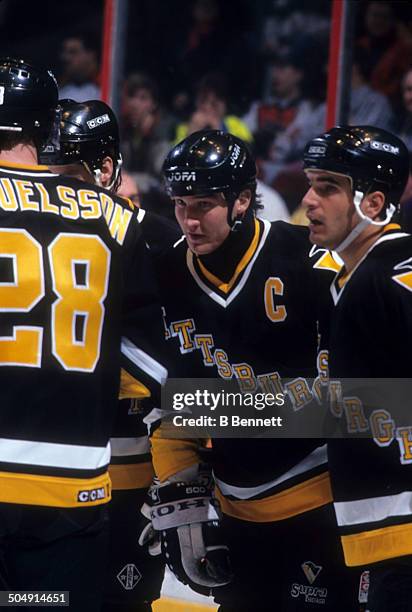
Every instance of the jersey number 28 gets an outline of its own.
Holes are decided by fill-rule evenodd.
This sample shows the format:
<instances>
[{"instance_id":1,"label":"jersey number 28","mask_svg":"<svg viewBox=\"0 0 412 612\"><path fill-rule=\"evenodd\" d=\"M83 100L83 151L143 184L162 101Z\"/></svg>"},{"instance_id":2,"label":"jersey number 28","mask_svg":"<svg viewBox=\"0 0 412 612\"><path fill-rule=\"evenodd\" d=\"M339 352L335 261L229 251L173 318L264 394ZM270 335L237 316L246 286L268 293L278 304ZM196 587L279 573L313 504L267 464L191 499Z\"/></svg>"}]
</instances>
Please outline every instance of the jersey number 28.
<instances>
[{"instance_id":1,"label":"jersey number 28","mask_svg":"<svg viewBox=\"0 0 412 612\"><path fill-rule=\"evenodd\" d=\"M99 358L105 309L104 302L107 293L110 265L110 252L99 236L60 232L49 246L47 253L51 272L52 288L56 298L51 307L50 322L51 352L65 370L93 372ZM11 259L12 281L0 282L0 313L29 313L45 297L43 250L39 242L24 229L0 229L0 258ZM0 366L13 366L41 367L44 327L28 325L13 325L12 336L0 336ZM81 266L83 272L81 282L76 274L76 266Z\"/></svg>"}]
</instances>

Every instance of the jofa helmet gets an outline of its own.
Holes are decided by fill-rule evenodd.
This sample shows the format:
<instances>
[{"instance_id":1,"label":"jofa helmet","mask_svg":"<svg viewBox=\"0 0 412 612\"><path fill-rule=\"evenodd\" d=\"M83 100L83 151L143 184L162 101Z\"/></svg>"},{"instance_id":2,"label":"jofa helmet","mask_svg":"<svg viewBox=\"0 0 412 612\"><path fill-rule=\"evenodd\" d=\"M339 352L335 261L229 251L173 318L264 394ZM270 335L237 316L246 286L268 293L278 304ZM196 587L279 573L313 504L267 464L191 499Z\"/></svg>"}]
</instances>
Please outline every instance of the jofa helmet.
<instances>
[{"instance_id":1,"label":"jofa helmet","mask_svg":"<svg viewBox=\"0 0 412 612\"><path fill-rule=\"evenodd\" d=\"M41 161L47 165L64 165L81 163L92 176L97 184L101 185L101 166L105 157L110 157L113 161L113 174L108 188L116 191L119 185L122 160L119 147L119 131L118 124L115 114L109 106L100 100L91 100L80 103L69 99L64 99L59 102L61 109L60 136L60 148L47 148L40 157Z\"/></svg>"},{"instance_id":2,"label":"jofa helmet","mask_svg":"<svg viewBox=\"0 0 412 612\"><path fill-rule=\"evenodd\" d=\"M228 204L228 223L233 228L236 223L232 218L233 205L242 190L249 188L255 191L256 185L256 164L246 144L240 139L229 133L217 130L203 130L191 134L173 148L168 154L163 165L163 171L167 192L172 197L178 197L195 195L200 197L222 192Z\"/></svg>"},{"instance_id":3,"label":"jofa helmet","mask_svg":"<svg viewBox=\"0 0 412 612\"><path fill-rule=\"evenodd\" d=\"M37 68L19 59L5 57L0 59L0 130L4 132L19 133L30 136L39 152L48 142L58 143L58 126L59 118L57 109L58 103L58 87L52 72Z\"/></svg>"},{"instance_id":4,"label":"jofa helmet","mask_svg":"<svg viewBox=\"0 0 412 612\"><path fill-rule=\"evenodd\" d=\"M386 225L397 210L399 205L399 200L405 188L409 174L409 154L406 146L399 138L383 129L371 126L337 126L310 141L306 146L303 157L305 170L323 170L347 176L351 180L355 207L361 221L335 250L340 251L347 247L368 224L379 225ZM374 190L383 192L385 196L385 218L380 221L375 221L365 216L360 207L363 197Z\"/></svg>"}]
</instances>

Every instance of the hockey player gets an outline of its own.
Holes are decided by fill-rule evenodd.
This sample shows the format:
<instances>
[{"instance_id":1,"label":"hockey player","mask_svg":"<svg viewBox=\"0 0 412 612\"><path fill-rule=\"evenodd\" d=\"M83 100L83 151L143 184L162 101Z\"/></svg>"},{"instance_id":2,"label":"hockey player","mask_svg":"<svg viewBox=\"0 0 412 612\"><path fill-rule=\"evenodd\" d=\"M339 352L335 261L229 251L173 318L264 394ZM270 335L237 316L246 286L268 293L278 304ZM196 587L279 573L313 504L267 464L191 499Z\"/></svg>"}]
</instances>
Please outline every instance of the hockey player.
<instances>
[{"instance_id":1,"label":"hockey player","mask_svg":"<svg viewBox=\"0 0 412 612\"><path fill-rule=\"evenodd\" d=\"M176 216L185 236L157 265L165 317L167 341L175 354L173 375L186 378L220 377L235 380L256 390L259 384L267 393L282 388L282 377L292 379L287 392L296 410L310 404L312 396L304 378L316 376L317 328L317 302L307 229L280 222L257 221L256 165L247 147L240 139L220 131L203 131L192 134L171 150L164 164L166 186L175 206ZM309 609L354 610L355 595L342 559L331 502L325 448L318 439L213 438L210 461L223 514L223 534L210 533L210 516L214 516L211 492L199 471L202 453L195 440L173 440L163 437L161 427L152 438L154 466L162 485L152 490L152 516L158 517L153 526L160 531L167 562L180 579L195 587L201 585L211 589L222 611L291 610ZM186 505L185 497L198 487L203 491L201 506L211 508L206 517L193 509L178 525L156 511L160 501L175 509L171 516L180 516ZM234 576L232 582L221 550L228 544Z\"/></svg>"},{"instance_id":2,"label":"hockey player","mask_svg":"<svg viewBox=\"0 0 412 612\"><path fill-rule=\"evenodd\" d=\"M141 521L140 510L154 475L151 461L150 448L146 425L142 421L142 407L137 400L121 400L111 443L112 456L109 471L113 487L112 500L108 507L110 524L109 571L103 610L125 612L129 610L137 612L151 609L150 602L159 597L164 571L164 564L160 556L150 556L146 549L136 545L136 535ZM92 100L80 103L70 100L61 100L60 148L42 155L43 161L49 164L53 172L70 175L103 186L115 194L121 182L121 159L117 118L111 108L101 100ZM176 241L180 234L171 222L152 213L139 209L137 214L145 240L151 250L158 254Z\"/></svg>"},{"instance_id":3,"label":"hockey player","mask_svg":"<svg viewBox=\"0 0 412 612\"><path fill-rule=\"evenodd\" d=\"M60 148L49 147L41 155L41 162L51 166L54 172L70 176L105 187L113 193L117 193L120 187L122 179L122 157L120 152L119 131L117 119L111 107L99 100L91 100L80 103L67 99L59 100L62 116L60 127ZM181 235L176 224L158 214L139 208L137 215L145 240L154 256L156 256L173 244Z\"/></svg>"},{"instance_id":4,"label":"hockey player","mask_svg":"<svg viewBox=\"0 0 412 612\"><path fill-rule=\"evenodd\" d=\"M310 187L303 201L309 221L310 239L314 244L337 250L345 264L330 287L334 303L329 341L330 380L343 386L341 401L343 419L351 407L356 406L356 415L348 424L347 432L370 432L370 438L330 441L329 455L336 514L347 565L366 568L361 581L361 598L371 612L412 611L412 587L411 438L410 427L398 427L387 406L379 405L386 393L385 388L369 413L361 402L366 400L369 409L371 397L362 395L345 399L344 378L376 379L372 386L378 386L378 379L411 378L410 349L412 338L412 283L411 266L412 238L403 232L394 219L409 173L409 153L400 139L381 129L369 126L334 127L308 143L304 154L304 164ZM391 388L393 406L400 385Z\"/></svg>"},{"instance_id":5,"label":"hockey player","mask_svg":"<svg viewBox=\"0 0 412 612\"><path fill-rule=\"evenodd\" d=\"M1 320L0 357L1 394L0 409L0 583L3 590L48 591L56 593L35 603L55 604L68 597L73 611L100 611L102 596L102 576L106 568L107 521L106 506L111 494L108 469L112 423L117 410L120 366L125 367L122 388L127 397L138 396L142 389L156 396L166 370L150 354L152 339L161 335L162 324L150 262L134 211L124 207L124 201L99 187L54 174L45 166L37 166L38 152L47 146L56 146L59 125L57 84L52 74L15 59L0 59L0 316Z\"/></svg>"}]
</instances>

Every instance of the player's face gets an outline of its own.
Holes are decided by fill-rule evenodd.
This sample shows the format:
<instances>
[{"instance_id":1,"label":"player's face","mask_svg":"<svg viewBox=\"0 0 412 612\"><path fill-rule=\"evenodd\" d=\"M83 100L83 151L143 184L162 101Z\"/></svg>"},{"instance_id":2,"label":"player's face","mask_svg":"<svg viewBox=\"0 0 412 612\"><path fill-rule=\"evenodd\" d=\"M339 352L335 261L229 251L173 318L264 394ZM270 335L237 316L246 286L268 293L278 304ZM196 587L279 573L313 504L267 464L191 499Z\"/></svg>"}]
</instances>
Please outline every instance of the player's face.
<instances>
[{"instance_id":1,"label":"player's face","mask_svg":"<svg viewBox=\"0 0 412 612\"><path fill-rule=\"evenodd\" d=\"M336 248L346 237L359 221L353 201L350 178L329 172L309 170L306 173L310 186L302 201L303 205L306 209L306 215L309 220L310 239L312 243L330 249Z\"/></svg>"},{"instance_id":2,"label":"player's face","mask_svg":"<svg viewBox=\"0 0 412 612\"><path fill-rule=\"evenodd\" d=\"M176 217L181 228L186 237L189 248L197 255L204 255L213 252L222 244L229 234L230 230L227 220L227 204L221 193L207 196L186 196L174 198Z\"/></svg>"}]
</instances>

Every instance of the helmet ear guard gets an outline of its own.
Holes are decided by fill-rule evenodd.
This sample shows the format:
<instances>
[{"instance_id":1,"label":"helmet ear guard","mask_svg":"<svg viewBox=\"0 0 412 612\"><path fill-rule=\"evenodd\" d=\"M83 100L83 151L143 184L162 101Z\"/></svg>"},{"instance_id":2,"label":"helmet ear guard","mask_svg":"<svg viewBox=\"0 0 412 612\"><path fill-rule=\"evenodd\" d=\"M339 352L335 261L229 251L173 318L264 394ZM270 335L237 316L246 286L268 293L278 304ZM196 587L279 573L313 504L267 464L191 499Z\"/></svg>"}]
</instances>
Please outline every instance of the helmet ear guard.
<instances>
[{"instance_id":1,"label":"helmet ear guard","mask_svg":"<svg viewBox=\"0 0 412 612\"><path fill-rule=\"evenodd\" d=\"M360 220L356 227L349 233L341 244L336 247L335 251L341 251L348 247L367 225L383 226L388 224L396 211L409 176L409 153L404 143L399 138L385 130L370 126L338 126L310 141L306 146L304 153L304 170L322 170L346 176L351 180L354 206ZM372 219L364 214L360 207L365 195L373 191L383 191L385 199L384 219L379 221Z\"/></svg>"}]
</instances>

